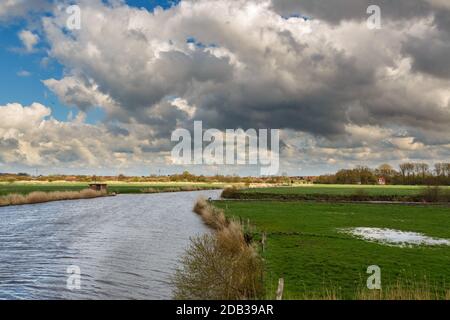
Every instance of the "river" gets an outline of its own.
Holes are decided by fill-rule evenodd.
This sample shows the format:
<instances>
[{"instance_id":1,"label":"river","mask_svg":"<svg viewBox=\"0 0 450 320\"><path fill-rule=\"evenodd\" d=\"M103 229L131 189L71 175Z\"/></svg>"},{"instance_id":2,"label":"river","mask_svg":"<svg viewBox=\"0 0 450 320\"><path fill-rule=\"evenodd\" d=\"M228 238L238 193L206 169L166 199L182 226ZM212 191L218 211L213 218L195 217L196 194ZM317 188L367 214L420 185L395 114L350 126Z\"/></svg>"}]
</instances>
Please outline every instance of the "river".
<instances>
[{"instance_id":1,"label":"river","mask_svg":"<svg viewBox=\"0 0 450 320\"><path fill-rule=\"evenodd\" d=\"M208 231L198 216L191 211L198 196L217 198L221 191L200 191L196 192L166 193L141 195L123 195L85 200L61 201L42 204L6 207L0 208L0 299L172 299L172 290L170 280L191 237ZM72 272L78 268L81 272L80 276L68 273L69 266L77 266ZM71 290L67 285L68 278Z\"/></svg>"}]
</instances>

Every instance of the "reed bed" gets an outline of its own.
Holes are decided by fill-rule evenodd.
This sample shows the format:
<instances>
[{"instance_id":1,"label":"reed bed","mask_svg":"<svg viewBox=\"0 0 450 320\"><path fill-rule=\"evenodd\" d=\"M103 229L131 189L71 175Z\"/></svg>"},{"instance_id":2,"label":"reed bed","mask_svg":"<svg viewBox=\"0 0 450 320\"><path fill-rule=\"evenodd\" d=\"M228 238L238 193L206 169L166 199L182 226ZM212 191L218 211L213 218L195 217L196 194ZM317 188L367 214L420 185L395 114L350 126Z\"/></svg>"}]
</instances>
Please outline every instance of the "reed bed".
<instances>
[{"instance_id":1,"label":"reed bed","mask_svg":"<svg viewBox=\"0 0 450 320\"><path fill-rule=\"evenodd\" d=\"M253 245L247 242L241 225L237 222L226 219L223 211L212 206L204 199L199 199L194 207L194 211L201 216L205 224L212 228L216 232L191 239L191 243L181 261L181 266L177 271L173 279L176 299L211 300L232 300L257 299L263 297L263 266L262 261Z\"/></svg>"},{"instance_id":2,"label":"reed bed","mask_svg":"<svg viewBox=\"0 0 450 320\"><path fill-rule=\"evenodd\" d=\"M108 195L106 192L97 191L89 189L78 191L67 191L45 192L38 191L36 192L32 192L26 195L18 194L11 194L0 197L0 206L22 205L29 204L44 203L53 201L66 200L87 199L100 197Z\"/></svg>"}]
</instances>

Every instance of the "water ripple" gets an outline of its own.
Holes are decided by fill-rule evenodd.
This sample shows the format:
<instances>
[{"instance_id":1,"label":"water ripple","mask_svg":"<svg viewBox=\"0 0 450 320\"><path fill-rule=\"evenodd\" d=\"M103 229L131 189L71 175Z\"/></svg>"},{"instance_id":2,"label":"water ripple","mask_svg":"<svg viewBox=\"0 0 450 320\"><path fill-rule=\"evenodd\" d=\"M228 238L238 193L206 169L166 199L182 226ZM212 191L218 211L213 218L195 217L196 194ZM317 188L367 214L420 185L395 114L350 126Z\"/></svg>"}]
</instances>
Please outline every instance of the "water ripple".
<instances>
[{"instance_id":1,"label":"water ripple","mask_svg":"<svg viewBox=\"0 0 450 320\"><path fill-rule=\"evenodd\" d=\"M125 195L87 200L65 201L42 204L0 208L0 299L170 299L172 290L169 280L176 267L180 256L188 244L190 237L207 231L201 221L191 210L196 198L202 194L207 197L217 197L220 192L214 191L142 195ZM76 265L81 268L81 289L71 291L66 288L67 274L67 266Z\"/></svg>"}]
</instances>

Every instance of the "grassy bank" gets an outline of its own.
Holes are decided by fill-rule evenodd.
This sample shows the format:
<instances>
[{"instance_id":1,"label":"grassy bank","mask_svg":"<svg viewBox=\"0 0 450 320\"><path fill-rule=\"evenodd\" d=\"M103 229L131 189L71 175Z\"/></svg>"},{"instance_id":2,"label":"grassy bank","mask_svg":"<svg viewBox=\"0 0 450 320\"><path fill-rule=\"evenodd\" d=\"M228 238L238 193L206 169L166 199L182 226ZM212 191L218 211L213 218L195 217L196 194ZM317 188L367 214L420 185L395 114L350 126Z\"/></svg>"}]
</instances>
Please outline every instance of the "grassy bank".
<instances>
[{"instance_id":1,"label":"grassy bank","mask_svg":"<svg viewBox=\"0 0 450 320\"><path fill-rule=\"evenodd\" d=\"M40 203L61 200L84 199L108 195L105 193L100 193L88 189L88 183L74 182L28 182L24 182L4 183L0 183L0 206ZM162 184L156 183L149 184L145 183L127 183L107 182L108 186L108 194L136 194L172 192L182 192L221 189L224 185L212 184L182 183L166 183Z\"/></svg>"},{"instance_id":2,"label":"grassy bank","mask_svg":"<svg viewBox=\"0 0 450 320\"><path fill-rule=\"evenodd\" d=\"M267 235L266 251L261 252L265 262L265 282L266 296L273 299L277 286L277 281L282 276L285 280L285 298L290 299L430 299L442 299L450 297L450 253L450 247L446 246L423 247L419 246L402 248L364 241L339 232L340 228L359 227L369 227L386 228L424 233L428 236L450 239L450 209L446 206L414 206L375 204L342 204L307 202L246 201L220 201L213 203L218 207L224 209L227 217L245 221L249 220L254 229L253 238L258 241L264 231ZM382 292L365 290L367 277L366 270L369 265L379 265L382 271Z\"/></svg>"},{"instance_id":3,"label":"grassy bank","mask_svg":"<svg viewBox=\"0 0 450 320\"><path fill-rule=\"evenodd\" d=\"M359 191L363 191L369 195L375 196L380 195L415 195L420 194L424 187L425 186L402 186L384 185L386 186L378 185L324 185L316 184L310 185L303 185L292 187L280 187L258 188L243 190L246 193L258 193L281 194L323 194L346 195L351 195L356 193Z\"/></svg>"},{"instance_id":4,"label":"grassy bank","mask_svg":"<svg viewBox=\"0 0 450 320\"><path fill-rule=\"evenodd\" d=\"M123 183L111 181L112 182L104 182L108 184L108 193L125 194L153 193L162 192L176 192L202 190L220 189L225 186L221 184L185 183ZM8 183L6 182L0 183L0 195L7 195L12 193L25 195L34 192L45 192L68 191L80 191L88 187L88 183L78 182L59 182L20 182Z\"/></svg>"},{"instance_id":5,"label":"grassy bank","mask_svg":"<svg viewBox=\"0 0 450 320\"><path fill-rule=\"evenodd\" d=\"M88 189L78 191L65 191L43 192L36 191L24 195L22 194L11 194L0 196L0 206L20 205L29 204L33 204L49 202L54 201L65 200L88 199L106 196L107 194L104 192L100 192Z\"/></svg>"},{"instance_id":6,"label":"grassy bank","mask_svg":"<svg viewBox=\"0 0 450 320\"><path fill-rule=\"evenodd\" d=\"M242 200L269 200L292 201L328 201L332 202L341 201L377 201L400 202L450 202L450 187L386 186L351 186L337 185L333 186L325 185L311 185L309 186L266 188L240 189L228 189L223 192L222 197L229 199Z\"/></svg>"},{"instance_id":7,"label":"grassy bank","mask_svg":"<svg viewBox=\"0 0 450 320\"><path fill-rule=\"evenodd\" d=\"M223 211L212 206L203 199L198 201L193 211L200 215L205 224L213 229L214 233L192 238L190 245L182 259L181 267L177 271L174 277L173 282L175 289L175 299L214 300L238 300L257 299L263 296L262 274L263 274L262 262L253 245L244 234L242 227L238 222L226 218Z\"/></svg>"}]
</instances>

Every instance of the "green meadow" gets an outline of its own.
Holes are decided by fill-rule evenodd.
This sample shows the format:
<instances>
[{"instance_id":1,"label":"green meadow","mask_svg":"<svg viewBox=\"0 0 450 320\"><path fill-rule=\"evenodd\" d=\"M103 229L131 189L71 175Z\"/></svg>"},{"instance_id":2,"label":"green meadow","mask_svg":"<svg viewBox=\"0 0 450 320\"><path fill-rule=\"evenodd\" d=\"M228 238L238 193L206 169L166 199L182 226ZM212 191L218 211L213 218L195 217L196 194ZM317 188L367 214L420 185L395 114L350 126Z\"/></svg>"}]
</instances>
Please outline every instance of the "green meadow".
<instances>
[{"instance_id":1,"label":"green meadow","mask_svg":"<svg viewBox=\"0 0 450 320\"><path fill-rule=\"evenodd\" d=\"M215 205L224 209L227 216L244 221L245 226L250 221L250 230L257 242L264 231L267 235L266 251L261 252L265 262L265 285L268 298L274 298L279 278L285 278L285 299L326 298L353 299L366 293L367 270L368 266L377 265L381 268L382 289L398 286L404 289L413 290L422 298L427 298L430 291L432 298L449 298L450 286L450 246L426 246L398 247L362 240L338 231L343 228L362 227L388 228L404 231L418 232L431 237L450 239L450 207L434 205L371 204L299 202L253 201L216 201ZM306 190L301 187L273 189L278 192ZM336 192L347 192L347 188L325 187ZM373 187L373 192L390 192L396 188L386 188L386 191ZM415 188L397 188L405 192L413 192ZM321 190L313 187L308 190Z\"/></svg>"},{"instance_id":2,"label":"green meadow","mask_svg":"<svg viewBox=\"0 0 450 320\"><path fill-rule=\"evenodd\" d=\"M257 188L242 190L242 192L247 193L280 194L290 194L288 195L297 194L312 195L319 194L342 195L349 195L362 192L375 196L382 195L417 195L426 187L422 186L406 186L390 185L386 186L376 185L300 185L302 186L284 187ZM445 189L450 190L450 187L442 187Z\"/></svg>"}]
</instances>

